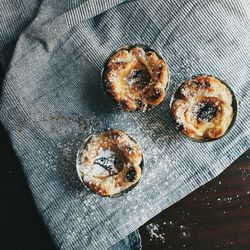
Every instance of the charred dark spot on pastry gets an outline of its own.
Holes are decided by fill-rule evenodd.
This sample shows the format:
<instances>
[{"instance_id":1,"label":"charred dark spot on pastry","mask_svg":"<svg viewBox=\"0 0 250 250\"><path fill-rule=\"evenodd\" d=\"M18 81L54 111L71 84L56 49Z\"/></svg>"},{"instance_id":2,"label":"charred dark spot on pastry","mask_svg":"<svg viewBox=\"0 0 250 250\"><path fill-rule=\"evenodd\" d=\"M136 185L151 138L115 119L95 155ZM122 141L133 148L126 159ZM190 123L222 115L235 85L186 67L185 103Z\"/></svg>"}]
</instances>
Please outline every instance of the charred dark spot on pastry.
<instances>
[{"instance_id":1,"label":"charred dark spot on pastry","mask_svg":"<svg viewBox=\"0 0 250 250\"><path fill-rule=\"evenodd\" d=\"M180 123L176 122L176 128L180 131L181 131L185 128L184 127L183 123Z\"/></svg>"},{"instance_id":2,"label":"charred dark spot on pastry","mask_svg":"<svg viewBox=\"0 0 250 250\"><path fill-rule=\"evenodd\" d=\"M127 178L129 182L131 182L135 181L136 177L136 172L134 167L130 167L126 174L126 178Z\"/></svg>"},{"instance_id":3,"label":"charred dark spot on pastry","mask_svg":"<svg viewBox=\"0 0 250 250\"><path fill-rule=\"evenodd\" d=\"M210 102L206 102L208 103L202 103L200 109L198 110L197 117L200 121L201 120L209 122L210 121L215 117L218 110L218 105L217 107L214 103Z\"/></svg>"},{"instance_id":4,"label":"charred dark spot on pastry","mask_svg":"<svg viewBox=\"0 0 250 250\"><path fill-rule=\"evenodd\" d=\"M210 82L207 80L205 80L204 84L206 88L210 88L211 86Z\"/></svg>"},{"instance_id":5,"label":"charred dark spot on pastry","mask_svg":"<svg viewBox=\"0 0 250 250\"><path fill-rule=\"evenodd\" d=\"M153 102L154 101L158 99L161 95L161 91L160 90L156 88L156 90L155 88L152 94L151 92L150 98Z\"/></svg>"},{"instance_id":6,"label":"charred dark spot on pastry","mask_svg":"<svg viewBox=\"0 0 250 250\"><path fill-rule=\"evenodd\" d=\"M132 75L131 73L131 78L136 79L137 78L141 78L139 79L144 78L144 74L145 75L143 70L136 70L138 71L133 71Z\"/></svg>"},{"instance_id":7,"label":"charred dark spot on pastry","mask_svg":"<svg viewBox=\"0 0 250 250\"><path fill-rule=\"evenodd\" d=\"M141 107L143 104L141 100L140 99L136 99L136 103L138 107Z\"/></svg>"},{"instance_id":8,"label":"charred dark spot on pastry","mask_svg":"<svg viewBox=\"0 0 250 250\"><path fill-rule=\"evenodd\" d=\"M210 88L211 85L209 81L207 80L198 80L194 79L196 80L192 80L192 84L196 87L195 88L201 89L200 88L206 89Z\"/></svg>"},{"instance_id":9,"label":"charred dark spot on pastry","mask_svg":"<svg viewBox=\"0 0 250 250\"><path fill-rule=\"evenodd\" d=\"M203 84L203 82L197 80L193 80L192 83L192 85L196 87L196 88L200 88Z\"/></svg>"},{"instance_id":10,"label":"charred dark spot on pastry","mask_svg":"<svg viewBox=\"0 0 250 250\"><path fill-rule=\"evenodd\" d=\"M146 68L141 68L143 69L134 70L133 69L127 77L126 80L129 85L132 86L132 85L140 88L144 88L150 82L151 76L149 72Z\"/></svg>"},{"instance_id":11,"label":"charred dark spot on pastry","mask_svg":"<svg viewBox=\"0 0 250 250\"><path fill-rule=\"evenodd\" d=\"M113 140L117 140L120 136L120 133L117 131L112 131L111 134L111 136Z\"/></svg>"},{"instance_id":12,"label":"charred dark spot on pastry","mask_svg":"<svg viewBox=\"0 0 250 250\"><path fill-rule=\"evenodd\" d=\"M116 101L116 96L114 91L114 87L112 86L110 86L110 88L108 92L109 94L113 99L113 101Z\"/></svg>"},{"instance_id":13,"label":"charred dark spot on pastry","mask_svg":"<svg viewBox=\"0 0 250 250\"><path fill-rule=\"evenodd\" d=\"M202 83L196 79L195 79L191 81L192 84L196 86L198 86Z\"/></svg>"},{"instance_id":14,"label":"charred dark spot on pastry","mask_svg":"<svg viewBox=\"0 0 250 250\"><path fill-rule=\"evenodd\" d=\"M143 100L137 99L135 101L138 108L139 109L143 109L145 105L142 101Z\"/></svg>"},{"instance_id":15,"label":"charred dark spot on pastry","mask_svg":"<svg viewBox=\"0 0 250 250\"><path fill-rule=\"evenodd\" d=\"M119 107L125 110L129 109L128 108L128 104L126 100L123 100L119 102L118 105Z\"/></svg>"},{"instance_id":16,"label":"charred dark spot on pastry","mask_svg":"<svg viewBox=\"0 0 250 250\"><path fill-rule=\"evenodd\" d=\"M149 104L147 104L147 109L149 110L153 108L153 105Z\"/></svg>"}]
</instances>

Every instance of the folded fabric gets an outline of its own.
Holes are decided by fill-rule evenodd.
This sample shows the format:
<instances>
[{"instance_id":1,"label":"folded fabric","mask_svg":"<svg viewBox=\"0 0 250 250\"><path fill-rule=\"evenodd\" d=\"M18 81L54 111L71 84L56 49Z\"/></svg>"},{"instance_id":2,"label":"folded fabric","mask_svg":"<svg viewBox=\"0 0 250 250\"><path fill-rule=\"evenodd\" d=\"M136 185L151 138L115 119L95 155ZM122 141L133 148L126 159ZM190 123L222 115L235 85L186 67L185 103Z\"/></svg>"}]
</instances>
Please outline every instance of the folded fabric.
<instances>
[{"instance_id":1,"label":"folded fabric","mask_svg":"<svg viewBox=\"0 0 250 250\"><path fill-rule=\"evenodd\" d=\"M242 153L249 148L249 120L248 109L249 105L250 61L250 31L249 27L250 7L245 0L197 1L159 1L136 0L132 1L70 0L16 1L0 0L0 58L6 69L6 75L2 87L0 117L1 121L9 133L15 151L20 160L40 214L49 228L52 236L59 249L107 249L128 235L158 213L219 174ZM101 86L100 79L100 71L107 56L116 48L129 43L139 43L146 44L157 50L165 57L171 72L171 84L164 104L152 111L127 113L113 109ZM141 183L128 193L116 198L103 198L89 192L78 180L75 167L76 153L83 140L90 134L108 128L117 128L127 131L141 146L144 152L145 170ZM171 122L169 105L170 99L179 83L196 73L207 73L223 78L234 91L238 100L239 111L236 123L230 132L222 139L207 143L196 143L182 137L175 131ZM134 232L134 237L139 250L138 232Z\"/></svg>"}]
</instances>

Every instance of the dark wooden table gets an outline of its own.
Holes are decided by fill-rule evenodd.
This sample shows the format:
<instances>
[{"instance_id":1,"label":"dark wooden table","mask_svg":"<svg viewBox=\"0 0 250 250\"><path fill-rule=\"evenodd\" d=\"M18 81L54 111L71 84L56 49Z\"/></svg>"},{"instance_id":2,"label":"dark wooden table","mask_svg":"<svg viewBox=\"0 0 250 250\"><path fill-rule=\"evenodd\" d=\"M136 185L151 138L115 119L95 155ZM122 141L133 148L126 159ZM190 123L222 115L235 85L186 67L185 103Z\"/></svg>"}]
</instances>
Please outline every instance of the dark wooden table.
<instances>
[{"instance_id":1,"label":"dark wooden table","mask_svg":"<svg viewBox=\"0 0 250 250\"><path fill-rule=\"evenodd\" d=\"M206 249L235 249L239 250L244 249L250 249L250 155L250 150L249 150L239 158L221 174L216 178L198 189L183 199L164 211L140 228L142 239L144 249L197 249L201 250Z\"/></svg>"},{"instance_id":2,"label":"dark wooden table","mask_svg":"<svg viewBox=\"0 0 250 250\"><path fill-rule=\"evenodd\" d=\"M250 150L249 150L222 173L222 174L161 213L141 227L140 230L143 245L143 249L153 250L170 249L193 249L197 250L210 249L250 249ZM49 250L55 249L45 226L38 215L19 162L16 158L7 135L3 128L0 125L0 193L1 197L0 208L0 249L5 250L19 250L23 249L32 250Z\"/></svg>"}]
</instances>

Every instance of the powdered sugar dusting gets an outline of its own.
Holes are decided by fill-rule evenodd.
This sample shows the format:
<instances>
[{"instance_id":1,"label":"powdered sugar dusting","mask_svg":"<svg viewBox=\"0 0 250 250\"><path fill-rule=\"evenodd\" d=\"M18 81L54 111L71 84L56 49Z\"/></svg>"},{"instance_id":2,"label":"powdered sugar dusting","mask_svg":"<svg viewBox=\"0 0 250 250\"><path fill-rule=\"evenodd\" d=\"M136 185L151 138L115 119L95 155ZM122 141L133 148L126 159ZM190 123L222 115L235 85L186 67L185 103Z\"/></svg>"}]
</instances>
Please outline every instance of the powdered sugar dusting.
<instances>
[{"instance_id":1,"label":"powdered sugar dusting","mask_svg":"<svg viewBox=\"0 0 250 250\"><path fill-rule=\"evenodd\" d=\"M150 241L154 240L153 239L157 241L159 240L160 241L163 243L165 242L165 234L164 232L160 232L160 225L155 223L151 223L147 225L146 228L150 236Z\"/></svg>"},{"instance_id":2,"label":"powdered sugar dusting","mask_svg":"<svg viewBox=\"0 0 250 250\"><path fill-rule=\"evenodd\" d=\"M168 242L169 238L171 239L171 236L174 232L177 233L177 237L184 242L191 237L191 233L189 227L175 223L172 221L163 221L158 223L156 222L152 222L146 225L146 230L150 238L149 239L150 241L154 241L156 243L160 243L165 245L164 243ZM172 246L170 245L168 244L168 246Z\"/></svg>"}]
</instances>

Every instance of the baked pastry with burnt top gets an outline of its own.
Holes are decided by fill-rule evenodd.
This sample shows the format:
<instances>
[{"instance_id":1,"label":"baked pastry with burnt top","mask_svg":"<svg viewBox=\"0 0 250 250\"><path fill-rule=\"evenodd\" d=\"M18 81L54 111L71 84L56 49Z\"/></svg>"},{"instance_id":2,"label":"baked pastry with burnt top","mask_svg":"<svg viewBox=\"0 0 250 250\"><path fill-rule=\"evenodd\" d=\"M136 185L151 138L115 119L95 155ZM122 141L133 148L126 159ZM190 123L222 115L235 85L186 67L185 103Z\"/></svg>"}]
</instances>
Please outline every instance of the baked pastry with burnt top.
<instances>
[{"instance_id":1,"label":"baked pastry with burnt top","mask_svg":"<svg viewBox=\"0 0 250 250\"><path fill-rule=\"evenodd\" d=\"M104 66L103 72L102 74L103 84L106 91L118 105L122 109L126 111L142 110L144 111L158 105L163 101L166 94L166 88L168 84L169 76L168 68L162 57L155 51L144 45L128 45L117 50L109 57Z\"/></svg>"},{"instance_id":2,"label":"baked pastry with burnt top","mask_svg":"<svg viewBox=\"0 0 250 250\"><path fill-rule=\"evenodd\" d=\"M141 149L134 140L121 130L109 130L97 135L93 135L85 141L83 147L79 150L77 158L77 169L78 175L82 182L93 191L99 195L104 196L115 196L134 187L140 180L142 173L143 157Z\"/></svg>"},{"instance_id":3,"label":"baked pastry with burnt top","mask_svg":"<svg viewBox=\"0 0 250 250\"><path fill-rule=\"evenodd\" d=\"M209 75L199 75L181 84L174 96L171 108L172 115L177 128L185 135L190 138L200 141L209 141L217 139L223 136L232 125L236 115L237 105L233 92L224 82L219 79Z\"/></svg>"}]
</instances>

